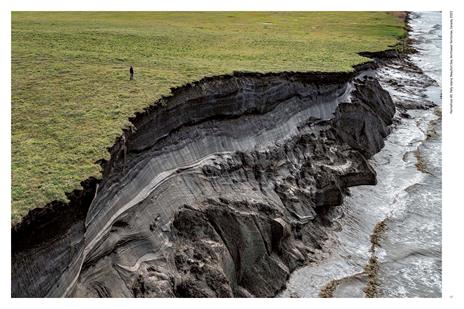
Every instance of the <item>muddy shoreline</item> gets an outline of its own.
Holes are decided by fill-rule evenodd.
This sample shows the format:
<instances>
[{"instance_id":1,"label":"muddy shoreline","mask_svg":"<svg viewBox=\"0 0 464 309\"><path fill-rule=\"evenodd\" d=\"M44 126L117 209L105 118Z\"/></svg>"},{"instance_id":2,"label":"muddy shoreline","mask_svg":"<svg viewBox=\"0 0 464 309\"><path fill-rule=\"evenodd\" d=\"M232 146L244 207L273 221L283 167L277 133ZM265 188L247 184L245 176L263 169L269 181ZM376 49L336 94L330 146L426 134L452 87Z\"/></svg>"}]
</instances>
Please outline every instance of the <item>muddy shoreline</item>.
<instances>
[{"instance_id":1,"label":"muddy shoreline","mask_svg":"<svg viewBox=\"0 0 464 309\"><path fill-rule=\"evenodd\" d=\"M379 62L376 77L393 98L397 109L391 134L387 137L384 148L370 160L378 174L378 184L374 186L362 186L350 189L351 195L346 198L344 204L330 217L333 227L328 240L324 243L320 258L306 267L302 267L293 273L285 290L278 296L289 297L439 297L441 293L441 156L440 82L441 68L439 60L441 41L441 15L436 12L423 12L412 15L408 40L417 51L405 57Z\"/></svg>"}]
</instances>

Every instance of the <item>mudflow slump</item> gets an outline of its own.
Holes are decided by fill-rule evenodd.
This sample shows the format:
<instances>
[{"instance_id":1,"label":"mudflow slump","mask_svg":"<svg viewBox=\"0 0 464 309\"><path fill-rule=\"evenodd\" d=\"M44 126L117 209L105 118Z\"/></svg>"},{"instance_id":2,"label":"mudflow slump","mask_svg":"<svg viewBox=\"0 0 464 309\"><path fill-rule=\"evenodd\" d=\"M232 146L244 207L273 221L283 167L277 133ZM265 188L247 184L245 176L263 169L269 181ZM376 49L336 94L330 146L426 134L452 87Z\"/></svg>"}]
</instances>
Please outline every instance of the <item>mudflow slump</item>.
<instances>
[{"instance_id":1,"label":"mudflow slump","mask_svg":"<svg viewBox=\"0 0 464 309\"><path fill-rule=\"evenodd\" d=\"M441 14L436 12L428 13L411 14L409 38L413 40L412 46L418 52L405 59L382 61L375 75L382 85L392 96L398 111L394 119L394 124L383 149L370 160L377 173L378 184L374 186L362 186L350 189L350 196L345 199L342 206L333 211L331 218L333 227L322 247L321 254L315 262L294 272L281 296L314 297L441 297L441 291L441 72Z\"/></svg>"}]
</instances>

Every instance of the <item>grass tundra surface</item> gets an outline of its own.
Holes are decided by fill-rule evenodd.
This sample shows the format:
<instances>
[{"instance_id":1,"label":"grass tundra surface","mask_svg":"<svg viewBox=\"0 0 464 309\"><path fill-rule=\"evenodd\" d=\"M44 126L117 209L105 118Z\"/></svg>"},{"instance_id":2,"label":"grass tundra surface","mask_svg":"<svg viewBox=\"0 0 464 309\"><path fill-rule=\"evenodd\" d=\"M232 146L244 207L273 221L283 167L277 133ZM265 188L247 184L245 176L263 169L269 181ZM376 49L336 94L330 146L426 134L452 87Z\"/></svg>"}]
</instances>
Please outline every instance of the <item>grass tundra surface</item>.
<instances>
[{"instance_id":1,"label":"grass tundra surface","mask_svg":"<svg viewBox=\"0 0 464 309\"><path fill-rule=\"evenodd\" d=\"M100 167L93 162L101 158L108 158L107 147L111 146L132 114L151 104L161 96L169 94L169 89L208 76L230 73L237 70L264 72L293 71L350 71L353 65L369 60L358 55L359 51L381 51L396 43L405 33L403 19L385 12L195 12L12 12L12 222L16 223L31 209L43 206L54 199L67 200L64 193L79 187L79 182L87 177L100 175ZM129 81L129 65L135 67L135 81Z\"/></svg>"}]
</instances>

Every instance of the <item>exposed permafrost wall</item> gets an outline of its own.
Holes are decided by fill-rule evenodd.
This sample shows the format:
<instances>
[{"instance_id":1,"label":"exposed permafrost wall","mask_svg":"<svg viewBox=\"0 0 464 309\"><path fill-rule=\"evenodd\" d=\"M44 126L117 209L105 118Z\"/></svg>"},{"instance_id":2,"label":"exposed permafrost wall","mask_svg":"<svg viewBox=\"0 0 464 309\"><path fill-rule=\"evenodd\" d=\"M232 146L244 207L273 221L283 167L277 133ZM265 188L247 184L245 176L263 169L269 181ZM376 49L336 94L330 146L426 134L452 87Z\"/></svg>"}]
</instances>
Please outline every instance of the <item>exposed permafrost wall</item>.
<instances>
[{"instance_id":1,"label":"exposed permafrost wall","mask_svg":"<svg viewBox=\"0 0 464 309\"><path fill-rule=\"evenodd\" d=\"M283 287L291 271L307 262L324 237L325 214L328 207L340 205L346 188L351 186L376 183L375 174L366 159L381 149L395 110L392 100L376 81L368 76L371 65L356 68L355 73L286 73L266 74L244 73L209 78L172 90L172 96L163 99L132 119L134 129L124 133L110 150L111 160L103 163L103 181L91 179L83 183L85 190L72 192L69 205L54 203L44 209L32 211L12 232L12 296L177 296L182 297L273 296Z\"/></svg>"}]
</instances>

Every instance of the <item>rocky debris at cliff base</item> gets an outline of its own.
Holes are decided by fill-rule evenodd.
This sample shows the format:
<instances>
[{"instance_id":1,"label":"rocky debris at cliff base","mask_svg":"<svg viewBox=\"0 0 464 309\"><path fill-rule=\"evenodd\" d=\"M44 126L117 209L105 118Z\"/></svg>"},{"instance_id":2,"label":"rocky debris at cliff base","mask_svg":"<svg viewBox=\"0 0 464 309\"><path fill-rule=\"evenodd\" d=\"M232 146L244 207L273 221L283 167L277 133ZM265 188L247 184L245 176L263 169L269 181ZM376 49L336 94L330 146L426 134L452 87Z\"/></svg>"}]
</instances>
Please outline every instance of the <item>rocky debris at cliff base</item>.
<instances>
[{"instance_id":1,"label":"rocky debris at cliff base","mask_svg":"<svg viewBox=\"0 0 464 309\"><path fill-rule=\"evenodd\" d=\"M437 106L436 103L430 100L427 95L427 88L439 85L436 81L427 75L409 59L389 59L389 61L383 61L378 70L377 74L382 77L380 81L383 87L388 91L395 100L395 104L401 113L402 116L407 110L419 109L424 110L429 109Z\"/></svg>"}]
</instances>

